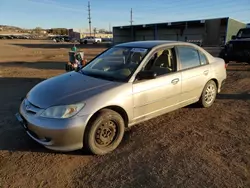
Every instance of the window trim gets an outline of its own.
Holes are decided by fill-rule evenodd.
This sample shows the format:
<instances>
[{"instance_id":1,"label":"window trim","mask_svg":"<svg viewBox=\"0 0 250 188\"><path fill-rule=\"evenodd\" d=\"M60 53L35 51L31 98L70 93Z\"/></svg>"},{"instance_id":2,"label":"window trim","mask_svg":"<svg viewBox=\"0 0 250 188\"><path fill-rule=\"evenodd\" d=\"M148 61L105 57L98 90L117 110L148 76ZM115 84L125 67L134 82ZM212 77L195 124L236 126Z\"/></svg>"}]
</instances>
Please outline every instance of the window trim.
<instances>
[{"instance_id":1,"label":"window trim","mask_svg":"<svg viewBox=\"0 0 250 188\"><path fill-rule=\"evenodd\" d=\"M148 57L147 62L145 62L140 71L144 69L154 55L155 53L160 51L163 50L163 51L167 49L173 49L175 54L174 53L175 57L176 65L176 70L173 72L167 73L170 74L178 71L178 67L177 56L175 46L165 46L167 47L162 47L152 51L152 54ZM160 76L162 76L161 74Z\"/></svg>"},{"instance_id":2,"label":"window trim","mask_svg":"<svg viewBox=\"0 0 250 188\"><path fill-rule=\"evenodd\" d=\"M201 66L206 65L210 64L209 63L208 59L204 53L199 50L197 50L199 55L200 64ZM204 56L206 60L206 64L201 64L201 55L203 55Z\"/></svg>"},{"instance_id":3,"label":"window trim","mask_svg":"<svg viewBox=\"0 0 250 188\"><path fill-rule=\"evenodd\" d=\"M208 59L205 54L198 49L192 46L184 45L177 45L175 46L176 50L176 53L178 61L179 66L177 67L179 67L178 72L180 72L188 70L197 68L208 65L209 63ZM182 69L179 50L180 47L189 48L193 49L193 50L197 51L199 59L200 64L197 66L184 69ZM200 56L200 52L204 55L207 61L207 64L202 65L201 63Z\"/></svg>"}]
</instances>

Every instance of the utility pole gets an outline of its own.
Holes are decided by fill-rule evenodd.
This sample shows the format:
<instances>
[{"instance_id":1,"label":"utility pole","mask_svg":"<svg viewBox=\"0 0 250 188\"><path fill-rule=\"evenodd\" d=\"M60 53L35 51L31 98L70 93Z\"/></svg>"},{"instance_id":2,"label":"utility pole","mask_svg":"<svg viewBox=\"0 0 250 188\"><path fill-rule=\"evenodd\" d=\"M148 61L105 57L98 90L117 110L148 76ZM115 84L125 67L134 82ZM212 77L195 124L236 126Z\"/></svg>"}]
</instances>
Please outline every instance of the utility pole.
<instances>
[{"instance_id":1,"label":"utility pole","mask_svg":"<svg viewBox=\"0 0 250 188\"><path fill-rule=\"evenodd\" d=\"M94 38L95 37L97 30L97 28L94 28L93 30L94 34Z\"/></svg>"},{"instance_id":2,"label":"utility pole","mask_svg":"<svg viewBox=\"0 0 250 188\"><path fill-rule=\"evenodd\" d=\"M130 16L130 23L131 27L130 25L131 29L131 41L135 40L134 39L134 33L132 23L133 25L133 11L131 7Z\"/></svg>"},{"instance_id":3,"label":"utility pole","mask_svg":"<svg viewBox=\"0 0 250 188\"><path fill-rule=\"evenodd\" d=\"M131 7L130 16L130 23L132 27L133 19L133 11Z\"/></svg>"},{"instance_id":4,"label":"utility pole","mask_svg":"<svg viewBox=\"0 0 250 188\"><path fill-rule=\"evenodd\" d=\"M111 24L109 22L109 32L111 32Z\"/></svg>"},{"instance_id":5,"label":"utility pole","mask_svg":"<svg viewBox=\"0 0 250 188\"><path fill-rule=\"evenodd\" d=\"M90 3L88 0L88 13L89 27L89 31L91 37L91 16L90 11L91 11L90 7Z\"/></svg>"}]
</instances>

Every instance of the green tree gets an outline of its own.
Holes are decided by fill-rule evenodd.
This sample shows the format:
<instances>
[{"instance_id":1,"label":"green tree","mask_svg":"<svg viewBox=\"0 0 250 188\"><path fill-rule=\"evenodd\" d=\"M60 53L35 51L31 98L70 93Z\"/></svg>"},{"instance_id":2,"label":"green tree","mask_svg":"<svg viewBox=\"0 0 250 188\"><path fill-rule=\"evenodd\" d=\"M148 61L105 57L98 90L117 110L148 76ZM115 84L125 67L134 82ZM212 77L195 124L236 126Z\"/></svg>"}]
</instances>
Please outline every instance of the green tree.
<instances>
[{"instance_id":1,"label":"green tree","mask_svg":"<svg viewBox=\"0 0 250 188\"><path fill-rule=\"evenodd\" d=\"M39 34L40 32L41 34L42 28L41 27L37 27L34 29L35 33Z\"/></svg>"}]
</instances>

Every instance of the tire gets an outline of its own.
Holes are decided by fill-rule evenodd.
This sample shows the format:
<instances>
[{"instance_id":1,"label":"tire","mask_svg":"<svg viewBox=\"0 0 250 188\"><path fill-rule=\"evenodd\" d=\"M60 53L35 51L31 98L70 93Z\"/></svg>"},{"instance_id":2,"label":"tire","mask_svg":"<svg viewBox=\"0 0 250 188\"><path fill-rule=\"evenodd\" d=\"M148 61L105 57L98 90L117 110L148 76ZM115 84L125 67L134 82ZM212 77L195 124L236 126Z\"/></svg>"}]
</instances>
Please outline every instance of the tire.
<instances>
[{"instance_id":1,"label":"tire","mask_svg":"<svg viewBox=\"0 0 250 188\"><path fill-rule=\"evenodd\" d=\"M84 44L87 44L88 43L86 39L84 42Z\"/></svg>"},{"instance_id":2,"label":"tire","mask_svg":"<svg viewBox=\"0 0 250 188\"><path fill-rule=\"evenodd\" d=\"M203 90L200 98L199 103L202 107L207 108L211 106L214 102L216 98L217 92L217 88L216 84L213 80L209 80L211 81L208 81Z\"/></svg>"},{"instance_id":3,"label":"tire","mask_svg":"<svg viewBox=\"0 0 250 188\"><path fill-rule=\"evenodd\" d=\"M104 110L100 110L90 123L88 125L85 132L84 137L84 146L92 153L98 155L103 155L108 153L116 149L122 140L124 134L125 128L124 120L123 119L120 114L112 110L108 109L102 109Z\"/></svg>"}]
</instances>

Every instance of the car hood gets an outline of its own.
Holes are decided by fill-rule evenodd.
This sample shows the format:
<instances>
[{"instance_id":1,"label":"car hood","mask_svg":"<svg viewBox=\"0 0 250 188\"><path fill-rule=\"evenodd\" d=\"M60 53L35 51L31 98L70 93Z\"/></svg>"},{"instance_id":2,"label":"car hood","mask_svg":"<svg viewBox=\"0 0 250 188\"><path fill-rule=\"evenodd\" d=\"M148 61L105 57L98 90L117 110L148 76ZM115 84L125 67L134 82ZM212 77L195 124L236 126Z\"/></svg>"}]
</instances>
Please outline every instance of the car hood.
<instances>
[{"instance_id":1,"label":"car hood","mask_svg":"<svg viewBox=\"0 0 250 188\"><path fill-rule=\"evenodd\" d=\"M35 86L30 91L27 95L27 99L34 105L40 108L47 108L51 106L70 104L81 102L99 93L115 87L121 84L119 82L115 82L99 79L93 77L87 76L77 72L69 72L43 81Z\"/></svg>"}]
</instances>

